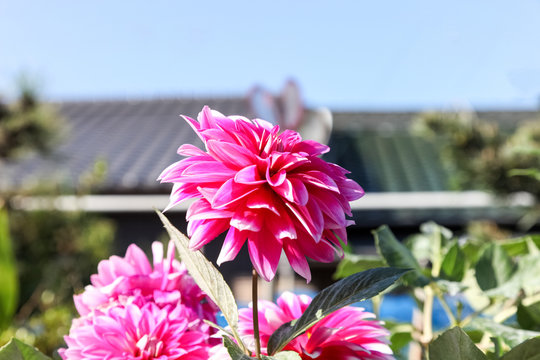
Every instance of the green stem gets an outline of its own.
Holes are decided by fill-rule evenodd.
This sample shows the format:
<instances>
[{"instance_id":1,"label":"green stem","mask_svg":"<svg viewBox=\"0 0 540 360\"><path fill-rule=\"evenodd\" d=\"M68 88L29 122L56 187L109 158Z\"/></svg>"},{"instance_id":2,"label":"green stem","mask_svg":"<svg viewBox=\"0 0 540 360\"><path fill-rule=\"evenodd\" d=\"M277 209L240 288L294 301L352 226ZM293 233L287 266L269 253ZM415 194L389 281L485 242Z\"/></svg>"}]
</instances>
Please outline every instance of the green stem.
<instances>
[{"instance_id":1,"label":"green stem","mask_svg":"<svg viewBox=\"0 0 540 360\"><path fill-rule=\"evenodd\" d=\"M421 341L424 348L425 354L428 354L428 345L433 338L432 319L433 313L433 309L434 295L433 290L430 285L424 286L425 297L423 311L423 330L422 337ZM429 355L426 357L429 358Z\"/></svg>"},{"instance_id":2,"label":"green stem","mask_svg":"<svg viewBox=\"0 0 540 360\"><path fill-rule=\"evenodd\" d=\"M449 319L452 325L453 326L457 326L458 322L456 318L445 299L443 294L440 288L435 284L434 283L434 288L436 295L439 300Z\"/></svg>"},{"instance_id":3,"label":"green stem","mask_svg":"<svg viewBox=\"0 0 540 360\"><path fill-rule=\"evenodd\" d=\"M464 327L469 324L472 320L480 315L488 309L493 305L493 301L490 299L489 303L480 309L470 314L464 318L459 322L458 326L463 327Z\"/></svg>"},{"instance_id":4,"label":"green stem","mask_svg":"<svg viewBox=\"0 0 540 360\"><path fill-rule=\"evenodd\" d=\"M258 312L258 275L255 269L253 269L252 274L252 298L253 320L254 335L256 355L257 359L261 360L260 339L259 329Z\"/></svg>"}]
</instances>

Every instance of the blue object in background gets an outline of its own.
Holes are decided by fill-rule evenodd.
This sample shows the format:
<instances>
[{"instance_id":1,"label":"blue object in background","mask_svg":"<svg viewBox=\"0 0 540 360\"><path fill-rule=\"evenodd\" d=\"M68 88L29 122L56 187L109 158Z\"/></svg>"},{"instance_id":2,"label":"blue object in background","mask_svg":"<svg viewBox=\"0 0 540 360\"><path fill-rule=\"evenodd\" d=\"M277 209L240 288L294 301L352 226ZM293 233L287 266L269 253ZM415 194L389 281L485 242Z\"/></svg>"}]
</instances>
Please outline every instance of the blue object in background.
<instances>
[{"instance_id":1,"label":"blue object in background","mask_svg":"<svg viewBox=\"0 0 540 360\"><path fill-rule=\"evenodd\" d=\"M395 322L408 323L412 322L412 317L413 309L418 307L410 295L406 294L389 294L384 296L380 308L380 320L390 320ZM450 322L439 300L435 297L433 308L433 327L435 331L450 326ZM463 303L462 316L466 316L470 314L474 311L463 297L457 296L447 296L446 301L455 316L458 302ZM363 307L367 311L373 312L373 305L371 299L355 304L355 306Z\"/></svg>"}]
</instances>

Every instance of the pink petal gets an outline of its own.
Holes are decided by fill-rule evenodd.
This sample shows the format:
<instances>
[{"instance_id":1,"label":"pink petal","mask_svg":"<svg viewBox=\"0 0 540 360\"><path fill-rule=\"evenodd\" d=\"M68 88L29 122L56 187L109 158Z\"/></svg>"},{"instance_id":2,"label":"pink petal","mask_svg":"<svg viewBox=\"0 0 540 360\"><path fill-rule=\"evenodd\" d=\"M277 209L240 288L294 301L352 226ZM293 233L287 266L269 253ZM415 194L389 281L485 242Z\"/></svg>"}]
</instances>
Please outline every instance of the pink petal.
<instances>
[{"instance_id":1,"label":"pink petal","mask_svg":"<svg viewBox=\"0 0 540 360\"><path fill-rule=\"evenodd\" d=\"M212 240L227 229L229 224L228 220L219 219L215 220L194 220L188 223L188 233L192 232L191 238L189 244L190 249L197 250Z\"/></svg>"},{"instance_id":2,"label":"pink petal","mask_svg":"<svg viewBox=\"0 0 540 360\"><path fill-rule=\"evenodd\" d=\"M241 249L247 238L247 234L238 230L232 226L228 232L225 238L224 242L217 260L217 264L220 265L224 262L233 260L237 255Z\"/></svg>"},{"instance_id":3,"label":"pink petal","mask_svg":"<svg viewBox=\"0 0 540 360\"><path fill-rule=\"evenodd\" d=\"M307 157L294 153L272 153L270 157L270 167L273 169L278 169L283 170L289 172L305 164L311 163Z\"/></svg>"},{"instance_id":4,"label":"pink petal","mask_svg":"<svg viewBox=\"0 0 540 360\"><path fill-rule=\"evenodd\" d=\"M301 176L304 182L315 186L320 188L330 190L339 194L340 190L335 181L327 174L317 170L310 170L302 173L298 175Z\"/></svg>"},{"instance_id":5,"label":"pink petal","mask_svg":"<svg viewBox=\"0 0 540 360\"><path fill-rule=\"evenodd\" d=\"M333 193L325 192L317 192L313 197L317 204L320 208L323 213L330 219L334 226L332 227L346 227L346 220L345 215L342 208L339 200L335 197ZM325 227L328 228L330 227L329 221L327 219Z\"/></svg>"},{"instance_id":6,"label":"pink petal","mask_svg":"<svg viewBox=\"0 0 540 360\"><path fill-rule=\"evenodd\" d=\"M354 181L351 179L346 179L346 178L341 182L340 186L340 190L341 192L349 202L360 198L365 195L365 193L362 187Z\"/></svg>"},{"instance_id":7,"label":"pink petal","mask_svg":"<svg viewBox=\"0 0 540 360\"><path fill-rule=\"evenodd\" d=\"M326 145L321 144L313 140L305 140L294 145L291 151L296 152L303 152L307 153L312 156L317 156L321 155L330 151L330 148Z\"/></svg>"},{"instance_id":8,"label":"pink petal","mask_svg":"<svg viewBox=\"0 0 540 360\"><path fill-rule=\"evenodd\" d=\"M248 239L248 248L250 257L253 265L258 274L266 281L270 281L274 278L282 251L282 244L273 237L267 235L263 235L264 232L258 233L250 232Z\"/></svg>"},{"instance_id":9,"label":"pink petal","mask_svg":"<svg viewBox=\"0 0 540 360\"><path fill-rule=\"evenodd\" d=\"M184 170L182 174L182 182L210 182L225 181L235 176L235 171L227 167L223 164L219 162L213 161L203 162L195 163L191 165Z\"/></svg>"},{"instance_id":10,"label":"pink petal","mask_svg":"<svg viewBox=\"0 0 540 360\"><path fill-rule=\"evenodd\" d=\"M283 184L286 180L287 173L283 170L281 170L276 173L272 175L271 174L270 167L268 167L266 171L266 181L273 187L277 187Z\"/></svg>"},{"instance_id":11,"label":"pink petal","mask_svg":"<svg viewBox=\"0 0 540 360\"><path fill-rule=\"evenodd\" d=\"M311 223L311 219L308 212L303 207L299 207L292 203L286 202L285 204L288 210L290 211L292 220L298 222L311 238L317 238L316 232Z\"/></svg>"},{"instance_id":12,"label":"pink petal","mask_svg":"<svg viewBox=\"0 0 540 360\"><path fill-rule=\"evenodd\" d=\"M249 152L247 149L238 145L215 140L208 140L206 144L208 149L209 154L217 160L223 163L228 167L237 170L253 164L256 160L254 154Z\"/></svg>"},{"instance_id":13,"label":"pink petal","mask_svg":"<svg viewBox=\"0 0 540 360\"><path fill-rule=\"evenodd\" d=\"M205 140L203 136L202 136L200 132L201 128L200 123L195 120L192 118L187 116L181 115L181 116L193 129L200 139L204 141Z\"/></svg>"},{"instance_id":14,"label":"pink petal","mask_svg":"<svg viewBox=\"0 0 540 360\"><path fill-rule=\"evenodd\" d=\"M193 220L225 218L231 218L235 213L230 211L225 210L221 210L212 208L211 205L207 199L199 199L190 205L187 211L186 215L186 219L189 221Z\"/></svg>"},{"instance_id":15,"label":"pink petal","mask_svg":"<svg viewBox=\"0 0 540 360\"><path fill-rule=\"evenodd\" d=\"M277 216L270 215L264 218L268 228L276 238L281 239L289 238L290 239L296 239L297 235L295 227L293 222L285 210L284 210Z\"/></svg>"},{"instance_id":16,"label":"pink petal","mask_svg":"<svg viewBox=\"0 0 540 360\"><path fill-rule=\"evenodd\" d=\"M133 266L137 273L142 274L148 274L152 272L152 267L148 260L146 254L139 247L134 244L131 244L126 251L125 260Z\"/></svg>"},{"instance_id":17,"label":"pink petal","mask_svg":"<svg viewBox=\"0 0 540 360\"><path fill-rule=\"evenodd\" d=\"M279 216L280 214L276 206L276 200L274 199L275 195L272 194L272 192L262 189L254 192L249 195L246 201L246 207L253 209L266 209L270 211Z\"/></svg>"},{"instance_id":18,"label":"pink petal","mask_svg":"<svg viewBox=\"0 0 540 360\"><path fill-rule=\"evenodd\" d=\"M241 231L248 231L257 232L262 229L263 222L263 218L257 213L251 210L238 210L230 220L230 225L236 228Z\"/></svg>"},{"instance_id":19,"label":"pink petal","mask_svg":"<svg viewBox=\"0 0 540 360\"><path fill-rule=\"evenodd\" d=\"M234 178L235 182L243 184L254 185L265 183L266 181L265 179L261 179L256 165L250 165L238 171Z\"/></svg>"},{"instance_id":20,"label":"pink petal","mask_svg":"<svg viewBox=\"0 0 540 360\"><path fill-rule=\"evenodd\" d=\"M207 154L202 150L195 146L191 144L183 144L178 148L177 152L179 155L186 156L199 156L208 157L208 154Z\"/></svg>"},{"instance_id":21,"label":"pink petal","mask_svg":"<svg viewBox=\"0 0 540 360\"><path fill-rule=\"evenodd\" d=\"M204 106L202 110L198 115L197 119L201 125L201 129L207 129L212 128L214 127L216 123L214 117L214 113L208 106Z\"/></svg>"},{"instance_id":22,"label":"pink petal","mask_svg":"<svg viewBox=\"0 0 540 360\"><path fill-rule=\"evenodd\" d=\"M233 203L237 202L245 197L250 194L257 190L257 187L243 184L239 184L235 183L233 179L229 179L221 186L215 195L212 201L212 207L217 209L224 208Z\"/></svg>"},{"instance_id":23,"label":"pink petal","mask_svg":"<svg viewBox=\"0 0 540 360\"><path fill-rule=\"evenodd\" d=\"M291 266L294 270L297 273L301 276L306 279L308 284L311 280L311 274L309 266L304 254L300 250L294 246L291 241L285 240L283 244L284 246L284 251Z\"/></svg>"}]
</instances>

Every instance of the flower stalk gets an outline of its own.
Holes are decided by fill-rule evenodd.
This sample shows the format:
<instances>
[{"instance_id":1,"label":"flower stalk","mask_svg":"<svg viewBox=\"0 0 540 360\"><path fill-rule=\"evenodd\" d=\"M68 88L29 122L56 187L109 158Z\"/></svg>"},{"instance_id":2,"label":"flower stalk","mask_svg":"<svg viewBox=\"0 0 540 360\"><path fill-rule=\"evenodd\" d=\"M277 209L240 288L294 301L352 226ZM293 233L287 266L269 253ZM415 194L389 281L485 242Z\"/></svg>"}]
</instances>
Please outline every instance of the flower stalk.
<instances>
[{"instance_id":1,"label":"flower stalk","mask_svg":"<svg viewBox=\"0 0 540 360\"><path fill-rule=\"evenodd\" d=\"M261 354L260 335L259 331L258 310L258 275L255 269L253 269L252 274L252 293L253 325L254 330L255 350L257 359L261 360Z\"/></svg>"}]
</instances>

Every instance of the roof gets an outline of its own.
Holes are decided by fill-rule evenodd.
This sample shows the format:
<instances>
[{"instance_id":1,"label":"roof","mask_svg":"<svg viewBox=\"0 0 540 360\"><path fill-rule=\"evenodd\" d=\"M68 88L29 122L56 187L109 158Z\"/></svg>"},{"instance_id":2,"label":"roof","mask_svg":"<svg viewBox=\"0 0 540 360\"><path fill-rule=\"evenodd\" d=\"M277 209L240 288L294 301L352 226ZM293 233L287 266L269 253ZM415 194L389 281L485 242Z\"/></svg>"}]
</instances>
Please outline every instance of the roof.
<instances>
[{"instance_id":1,"label":"roof","mask_svg":"<svg viewBox=\"0 0 540 360\"><path fill-rule=\"evenodd\" d=\"M65 102L55 104L67 123L69 130L62 144L48 157L37 155L15 162L0 164L0 190L34 186L46 180L56 179L69 186L76 186L80 175L90 171L97 160L104 160L108 166L107 176L97 195L82 199L60 198L59 208L68 208L85 204L85 210L104 211L132 211L151 210L150 201L153 206L162 207L171 188L171 184L161 184L155 180L164 168L182 158L175 152L182 143L203 144L179 114L196 117L205 104L227 115L239 114L255 118L248 98L233 98L212 98L94 101ZM325 155L326 160L336 163L351 171L350 177L362 185L368 195L357 204L353 204L356 223L374 227L379 223L416 225L423 221L434 220L444 224L462 224L472 219L492 218L504 223L514 223L523 213L522 209L529 202L518 202L511 206L480 194L448 192L447 173L439 159L436 145L411 135L406 131L415 112L333 112L334 126L330 142L331 151ZM503 127L508 128L535 117L538 113L530 111L506 111L502 112L478 112L477 117L496 121ZM40 207L39 199L30 200L29 204L20 203L23 208Z\"/></svg>"},{"instance_id":2,"label":"roof","mask_svg":"<svg viewBox=\"0 0 540 360\"><path fill-rule=\"evenodd\" d=\"M397 111L393 112L375 111L347 111L345 112L334 112L334 129L339 131L362 130L373 130L379 132L390 132L407 130L412 119L418 115L419 111ZM477 111L471 114L482 120L495 122L503 129L514 129L519 123L530 120L538 119L539 111L512 110L490 111Z\"/></svg>"},{"instance_id":3,"label":"roof","mask_svg":"<svg viewBox=\"0 0 540 360\"><path fill-rule=\"evenodd\" d=\"M54 179L70 187L76 186L80 175L91 171L96 161L103 160L107 165L107 176L101 187L101 192L110 193L156 193L170 191L170 185L157 183L156 179L163 169L182 158L175 152L182 143L198 143L198 138L188 125L179 115L183 114L194 117L207 105L227 115L238 114L252 116L248 100L243 98L207 98L183 99L162 99L130 101L88 101L56 103L58 110L67 123L68 130L60 146L50 155L46 157L36 155L14 162L0 164L1 168L0 188L31 187L45 180Z\"/></svg>"},{"instance_id":4,"label":"roof","mask_svg":"<svg viewBox=\"0 0 540 360\"><path fill-rule=\"evenodd\" d=\"M108 168L107 176L101 188L101 193L138 194L167 194L170 190L170 184L160 184L155 180L164 168L181 159L175 152L182 143L200 143L196 135L178 115L183 114L195 117L205 104L227 115L238 114L254 117L248 98L237 97L233 98L181 98L138 100L85 101L56 103L60 114L66 119L69 131L63 142L50 157L36 155L13 163L2 164L0 189L36 185L44 179L56 179L70 186L76 184L80 175L91 170L96 160L105 160ZM405 132L416 112L334 112L334 130L330 140L331 152L326 155L326 159L339 164L352 171L351 177L357 181L369 192L448 191L446 180L448 175L440 163L435 145ZM493 119L506 127L534 117L538 113L530 111L503 111L497 112L477 112L478 118Z\"/></svg>"}]
</instances>

